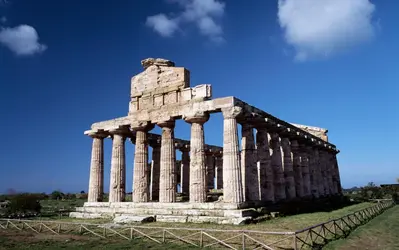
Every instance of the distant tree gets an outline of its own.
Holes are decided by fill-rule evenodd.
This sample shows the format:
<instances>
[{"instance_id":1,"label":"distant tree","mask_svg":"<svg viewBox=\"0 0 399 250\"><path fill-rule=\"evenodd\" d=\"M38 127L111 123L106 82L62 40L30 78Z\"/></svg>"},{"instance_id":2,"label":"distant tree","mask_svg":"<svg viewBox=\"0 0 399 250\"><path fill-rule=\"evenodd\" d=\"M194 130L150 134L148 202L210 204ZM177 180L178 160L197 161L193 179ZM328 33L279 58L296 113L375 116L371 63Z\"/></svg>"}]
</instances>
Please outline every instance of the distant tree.
<instances>
[{"instance_id":1,"label":"distant tree","mask_svg":"<svg viewBox=\"0 0 399 250\"><path fill-rule=\"evenodd\" d=\"M85 190L84 192L83 190L79 193L84 194L85 194Z\"/></svg>"},{"instance_id":2,"label":"distant tree","mask_svg":"<svg viewBox=\"0 0 399 250\"><path fill-rule=\"evenodd\" d=\"M56 190L57 191L53 191L50 196L51 198L51 199L55 200L59 200L63 198L64 198L65 194L60 191Z\"/></svg>"},{"instance_id":3,"label":"distant tree","mask_svg":"<svg viewBox=\"0 0 399 250\"><path fill-rule=\"evenodd\" d=\"M10 200L10 202L7 208L7 214L22 214L24 217L24 214L29 213L39 213L41 209L40 200L38 195L23 193L25 194L20 194L13 196Z\"/></svg>"}]
</instances>

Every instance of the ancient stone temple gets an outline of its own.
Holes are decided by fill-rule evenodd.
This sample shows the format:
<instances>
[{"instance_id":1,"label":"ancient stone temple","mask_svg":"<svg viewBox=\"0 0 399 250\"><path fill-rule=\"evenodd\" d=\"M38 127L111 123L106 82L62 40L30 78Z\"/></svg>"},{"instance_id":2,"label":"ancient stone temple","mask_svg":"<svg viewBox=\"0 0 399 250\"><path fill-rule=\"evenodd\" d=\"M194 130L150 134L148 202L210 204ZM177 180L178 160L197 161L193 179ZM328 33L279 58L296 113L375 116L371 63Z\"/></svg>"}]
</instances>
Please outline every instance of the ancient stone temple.
<instances>
[{"instance_id":1,"label":"ancient stone temple","mask_svg":"<svg viewBox=\"0 0 399 250\"><path fill-rule=\"evenodd\" d=\"M252 218L255 208L293 200L327 197L341 194L340 176L336 156L339 152L334 145L328 142L326 129L288 123L273 116L234 97L228 97L212 99L211 85L206 84L190 87L190 72L182 67L176 67L170 60L150 58L142 61L144 71L132 78L129 111L127 116L95 123L84 133L93 139L89 182L88 201L75 212L71 213L70 217L89 218L105 217L122 218L133 221L154 220L158 221L191 222L238 223ZM204 125L210 118L210 114L220 112L223 116L223 146L205 145ZM108 202L103 201L104 185L104 139L112 139L112 156L110 170L110 185ZM191 137L190 141L174 138L175 120L182 119L191 126ZM125 148L125 139L130 139L135 148L133 173L126 173ZM187 201L177 201L177 183L181 184L181 192L187 195ZM126 174L133 174L133 187L130 191L125 184ZM176 167L176 151L181 153L181 166ZM150 132L156 125L162 129L160 136ZM125 193L132 191L132 202L125 202ZM219 190L221 196L215 200L210 198L215 190ZM241 139L238 135L238 125L241 125ZM150 157L148 147L152 147L152 154Z\"/></svg>"}]
</instances>

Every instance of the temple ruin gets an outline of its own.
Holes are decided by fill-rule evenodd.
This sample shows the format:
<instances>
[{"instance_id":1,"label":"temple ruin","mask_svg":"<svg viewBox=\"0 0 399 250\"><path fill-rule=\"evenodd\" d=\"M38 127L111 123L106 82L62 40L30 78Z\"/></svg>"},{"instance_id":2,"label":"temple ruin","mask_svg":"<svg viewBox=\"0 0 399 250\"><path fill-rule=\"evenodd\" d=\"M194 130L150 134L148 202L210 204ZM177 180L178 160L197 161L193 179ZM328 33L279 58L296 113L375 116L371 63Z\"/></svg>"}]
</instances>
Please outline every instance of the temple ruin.
<instances>
[{"instance_id":1,"label":"temple ruin","mask_svg":"<svg viewBox=\"0 0 399 250\"><path fill-rule=\"evenodd\" d=\"M342 194L339 170L336 156L339 152L334 145L328 142L327 129L288 123L273 116L234 97L228 97L212 99L211 85L207 84L190 87L190 72L182 67L176 67L170 60L149 58L142 61L144 71L133 77L131 81L131 96L128 115L111 120L94 123L85 134L93 138L88 197L88 201L69 216L80 218L99 218L103 217L122 218L132 221L145 221L152 220L168 222L206 222L236 224L251 219L255 208L292 200L327 197ZM204 126L211 114L219 112L223 114L223 146L208 145L204 143ZM132 201L125 203L126 183L125 139L130 139L135 146L133 178ZM107 202L103 202L104 184L103 140L107 138L112 138L112 152L109 197ZM174 137L175 120L182 119L191 126L191 140L185 141ZM180 181L176 177L176 149L182 153ZM180 183L181 192L187 194L189 201L177 202L177 183ZM216 200L209 200L210 190L220 190L223 195ZM156 125L163 129L161 135L149 133ZM149 146L152 147L151 165L149 166ZM238 124L241 124L241 140L238 135Z\"/></svg>"}]
</instances>

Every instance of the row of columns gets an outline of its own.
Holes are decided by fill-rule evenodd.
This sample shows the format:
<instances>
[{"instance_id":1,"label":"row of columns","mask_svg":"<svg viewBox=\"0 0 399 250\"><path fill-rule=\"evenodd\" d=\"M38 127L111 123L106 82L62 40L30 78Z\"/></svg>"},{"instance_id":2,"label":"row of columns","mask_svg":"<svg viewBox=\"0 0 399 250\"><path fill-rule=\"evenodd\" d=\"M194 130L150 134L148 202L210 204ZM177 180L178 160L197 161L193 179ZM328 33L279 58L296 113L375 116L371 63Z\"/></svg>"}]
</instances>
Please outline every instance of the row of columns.
<instances>
[{"instance_id":1,"label":"row of columns","mask_svg":"<svg viewBox=\"0 0 399 250\"><path fill-rule=\"evenodd\" d=\"M227 203L241 204L246 201L257 201L274 202L299 197L322 196L340 193L339 173L335 154L307 144L295 138L290 138L288 134L277 130L270 130L263 124L242 123L242 138L240 151L237 127L237 117L241 115L241 109L236 107L221 110L224 118L223 131L223 158L207 157L205 150L204 135L204 123L208 121L209 115L205 113L189 117L185 117L185 121L191 124L191 134L190 147L182 150L181 187L183 191L189 193L189 201L197 203L206 202L206 195L208 190L214 187L215 176L217 188L223 185L223 200ZM150 175L148 179L148 133L154 125L145 125L131 128L136 132L133 189L132 202L147 202L151 200L159 200L159 202L176 202L176 155L174 139L174 121L168 121L157 124L163 129L160 142L153 146L153 151ZM119 202L124 201L125 189L125 140L127 136L126 130L120 129L109 131L113 140L110 183L109 202ZM107 135L103 133L92 133L93 142L88 202L102 201L104 164L103 161L103 140ZM254 138L254 128L257 132Z\"/></svg>"}]
</instances>

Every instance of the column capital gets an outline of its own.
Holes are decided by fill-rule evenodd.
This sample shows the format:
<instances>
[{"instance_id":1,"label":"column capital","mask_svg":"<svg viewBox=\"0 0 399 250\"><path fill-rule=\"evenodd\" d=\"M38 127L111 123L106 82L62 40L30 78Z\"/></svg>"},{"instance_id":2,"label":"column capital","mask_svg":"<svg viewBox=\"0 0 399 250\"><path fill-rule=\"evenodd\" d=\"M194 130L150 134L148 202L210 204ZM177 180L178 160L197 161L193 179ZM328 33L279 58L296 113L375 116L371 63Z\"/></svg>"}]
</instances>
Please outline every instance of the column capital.
<instances>
[{"instance_id":1,"label":"column capital","mask_svg":"<svg viewBox=\"0 0 399 250\"><path fill-rule=\"evenodd\" d=\"M234 107L226 108L221 108L224 119L234 119L236 118L243 113L243 109L241 107L235 106Z\"/></svg>"},{"instance_id":2,"label":"column capital","mask_svg":"<svg viewBox=\"0 0 399 250\"><path fill-rule=\"evenodd\" d=\"M139 122L132 124L131 123L131 128L135 131L142 131L147 132L153 129L154 128L154 124L151 123L147 121L145 122Z\"/></svg>"},{"instance_id":3,"label":"column capital","mask_svg":"<svg viewBox=\"0 0 399 250\"><path fill-rule=\"evenodd\" d=\"M169 120L165 121L157 122L157 125L162 128L174 128L175 126L175 120Z\"/></svg>"},{"instance_id":4,"label":"column capital","mask_svg":"<svg viewBox=\"0 0 399 250\"><path fill-rule=\"evenodd\" d=\"M125 138L131 136L131 132L128 127L124 126L123 127L113 128L115 129L110 129L109 132L111 135L111 136L115 135L119 135Z\"/></svg>"},{"instance_id":5,"label":"column capital","mask_svg":"<svg viewBox=\"0 0 399 250\"><path fill-rule=\"evenodd\" d=\"M109 136L109 134L104 131L91 131L87 133L87 135L94 139L95 138L99 139L103 139Z\"/></svg>"},{"instance_id":6,"label":"column capital","mask_svg":"<svg viewBox=\"0 0 399 250\"><path fill-rule=\"evenodd\" d=\"M191 123L196 123L203 124L209 120L209 114L207 113L197 113L195 114L186 116L183 118L186 122Z\"/></svg>"}]
</instances>

